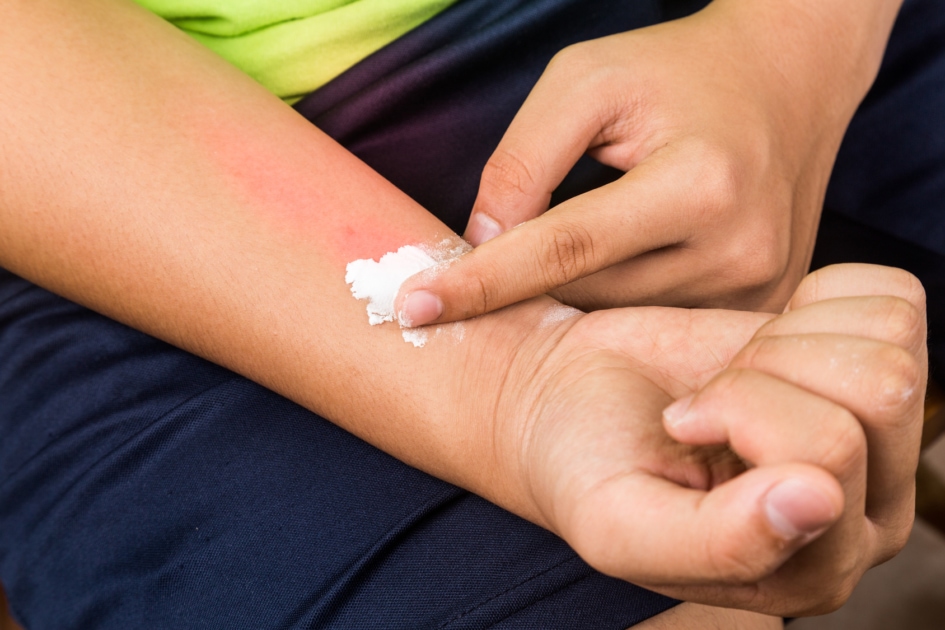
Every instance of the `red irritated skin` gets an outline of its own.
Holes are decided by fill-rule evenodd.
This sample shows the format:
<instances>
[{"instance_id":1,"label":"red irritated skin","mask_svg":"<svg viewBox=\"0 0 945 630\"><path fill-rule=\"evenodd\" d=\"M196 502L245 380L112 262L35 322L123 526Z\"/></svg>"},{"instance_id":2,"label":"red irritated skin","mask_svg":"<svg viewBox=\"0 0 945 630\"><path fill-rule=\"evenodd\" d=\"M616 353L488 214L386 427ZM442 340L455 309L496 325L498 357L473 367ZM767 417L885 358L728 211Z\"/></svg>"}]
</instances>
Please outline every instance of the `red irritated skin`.
<instances>
[{"instance_id":1,"label":"red irritated skin","mask_svg":"<svg viewBox=\"0 0 945 630\"><path fill-rule=\"evenodd\" d=\"M397 325L369 326L363 304L353 299L344 280L345 264L414 243L437 243L451 234L444 225L259 85L147 11L127 0L0 0L0 58L7 60L0 84L0 265L50 290L259 382L402 460L559 534L598 570L689 600L673 618L681 627L698 627L695 614L718 617L711 606L735 606L775 615L819 612L840 605L865 570L901 549L910 528L925 372L924 294L914 278L897 270L860 266L829 268L801 284L784 314L657 308L620 309L559 319L557 301L543 295L466 322L464 341L435 338L420 350L403 341ZM748 614L743 628L777 622Z\"/></svg>"},{"instance_id":2,"label":"red irritated skin","mask_svg":"<svg viewBox=\"0 0 945 630\"><path fill-rule=\"evenodd\" d=\"M359 258L377 258L415 239L417 227L430 219L426 213L418 212L414 203L404 199L404 206L412 209L417 218L411 225L410 216L373 207L377 196L406 197L383 179L375 177L370 168L350 153L343 152L332 165L319 161L302 139L285 146L275 146L270 136L257 127L234 128L228 118L221 119L214 110L192 112L186 128L197 133L197 142L207 153L207 164L214 166L227 183L235 202L260 212L260 219L285 238L298 238L327 247L332 258L343 264ZM333 180L338 183L328 188L324 183ZM363 204L352 204L359 199L363 199ZM443 236L453 233L444 229Z\"/></svg>"}]
</instances>

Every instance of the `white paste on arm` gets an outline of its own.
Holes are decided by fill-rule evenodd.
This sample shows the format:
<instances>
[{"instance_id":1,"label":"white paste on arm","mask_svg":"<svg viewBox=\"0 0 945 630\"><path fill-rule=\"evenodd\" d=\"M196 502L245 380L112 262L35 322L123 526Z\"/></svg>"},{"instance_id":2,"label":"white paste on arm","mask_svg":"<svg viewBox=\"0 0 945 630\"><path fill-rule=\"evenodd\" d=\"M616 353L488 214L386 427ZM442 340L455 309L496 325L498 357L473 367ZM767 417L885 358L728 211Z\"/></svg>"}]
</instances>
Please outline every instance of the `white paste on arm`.
<instances>
[{"instance_id":1,"label":"white paste on arm","mask_svg":"<svg viewBox=\"0 0 945 630\"><path fill-rule=\"evenodd\" d=\"M449 240L440 243L439 251L430 253L412 245L403 246L396 251L385 254L377 261L370 259L355 260L347 265L345 278L354 297L360 300L368 300L367 313L371 325L397 321L394 305L395 299L403 282L415 274L440 264L447 263L468 248L462 247L448 248ZM406 328L401 324L403 339L417 347L424 346L428 338L428 332L422 328ZM455 331L452 337L462 339L462 331L458 331L458 337Z\"/></svg>"}]
</instances>

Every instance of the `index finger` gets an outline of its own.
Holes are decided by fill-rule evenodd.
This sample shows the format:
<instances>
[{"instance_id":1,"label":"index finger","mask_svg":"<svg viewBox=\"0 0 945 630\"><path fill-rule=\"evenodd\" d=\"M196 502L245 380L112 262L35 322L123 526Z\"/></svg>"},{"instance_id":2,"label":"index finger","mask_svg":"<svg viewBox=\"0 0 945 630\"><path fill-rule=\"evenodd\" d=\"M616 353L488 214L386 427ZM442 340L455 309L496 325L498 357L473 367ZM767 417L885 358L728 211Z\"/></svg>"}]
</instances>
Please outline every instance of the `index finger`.
<instances>
[{"instance_id":1,"label":"index finger","mask_svg":"<svg viewBox=\"0 0 945 630\"><path fill-rule=\"evenodd\" d=\"M569 200L547 212L483 244L435 274L419 274L410 278L401 286L396 305L402 325L415 326L467 319L543 293L648 251L680 243L692 236L697 215L697 186L682 186L680 182L698 182L702 168L694 157L677 150L656 154L617 181Z\"/></svg>"}]
</instances>

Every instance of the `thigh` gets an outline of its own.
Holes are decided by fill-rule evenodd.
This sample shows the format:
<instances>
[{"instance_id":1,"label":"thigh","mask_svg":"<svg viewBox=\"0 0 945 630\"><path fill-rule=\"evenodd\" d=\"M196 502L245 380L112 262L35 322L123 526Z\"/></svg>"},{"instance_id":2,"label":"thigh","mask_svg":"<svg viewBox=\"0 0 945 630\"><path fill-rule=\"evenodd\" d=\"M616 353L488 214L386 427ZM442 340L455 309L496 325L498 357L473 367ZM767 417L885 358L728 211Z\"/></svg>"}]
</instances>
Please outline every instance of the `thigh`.
<instances>
[{"instance_id":1,"label":"thigh","mask_svg":"<svg viewBox=\"0 0 945 630\"><path fill-rule=\"evenodd\" d=\"M367 628L543 628L622 628L672 607L674 601L593 572L560 539L484 501L398 462L319 417L245 379L107 319L0 270L0 562L0 579L8 588L12 610L27 628Z\"/></svg>"}]
</instances>

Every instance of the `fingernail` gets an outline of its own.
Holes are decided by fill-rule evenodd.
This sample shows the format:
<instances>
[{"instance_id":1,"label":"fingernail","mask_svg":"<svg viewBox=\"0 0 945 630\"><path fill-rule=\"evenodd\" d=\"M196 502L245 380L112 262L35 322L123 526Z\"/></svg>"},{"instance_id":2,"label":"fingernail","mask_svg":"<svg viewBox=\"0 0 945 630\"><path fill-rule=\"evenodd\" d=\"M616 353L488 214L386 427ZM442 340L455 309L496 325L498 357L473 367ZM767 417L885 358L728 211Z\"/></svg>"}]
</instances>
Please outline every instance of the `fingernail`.
<instances>
[{"instance_id":1,"label":"fingernail","mask_svg":"<svg viewBox=\"0 0 945 630\"><path fill-rule=\"evenodd\" d=\"M684 424L692 419L688 412L694 395L690 395L679 399L664 409L663 414L665 421L671 426L678 426Z\"/></svg>"},{"instance_id":2,"label":"fingernail","mask_svg":"<svg viewBox=\"0 0 945 630\"><path fill-rule=\"evenodd\" d=\"M772 528L784 538L790 540L805 536L810 536L823 530L833 522L836 516L832 503L823 493L805 481L794 479L789 479L778 484L769 490L764 500L766 516Z\"/></svg>"},{"instance_id":3,"label":"fingernail","mask_svg":"<svg viewBox=\"0 0 945 630\"><path fill-rule=\"evenodd\" d=\"M404 299L398 317L399 323L405 327L414 327L426 325L438 319L443 311L443 303L437 295L427 290L420 290L407 294Z\"/></svg>"},{"instance_id":4,"label":"fingernail","mask_svg":"<svg viewBox=\"0 0 945 630\"><path fill-rule=\"evenodd\" d=\"M474 246L478 246L500 235L503 231L500 225L494 220L484 213L479 212L473 214L470 219L465 235L468 242Z\"/></svg>"}]
</instances>

